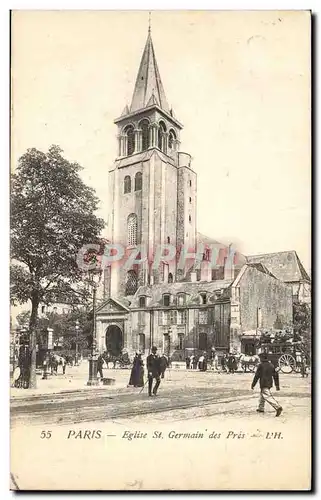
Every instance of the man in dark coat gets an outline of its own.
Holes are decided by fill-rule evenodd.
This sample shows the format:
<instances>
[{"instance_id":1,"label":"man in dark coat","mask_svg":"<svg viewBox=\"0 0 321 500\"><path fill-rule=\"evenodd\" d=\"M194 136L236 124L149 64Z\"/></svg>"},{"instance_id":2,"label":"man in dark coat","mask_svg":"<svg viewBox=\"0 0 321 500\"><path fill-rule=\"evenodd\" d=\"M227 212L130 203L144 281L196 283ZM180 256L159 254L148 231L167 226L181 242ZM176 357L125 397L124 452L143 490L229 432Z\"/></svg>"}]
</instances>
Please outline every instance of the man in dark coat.
<instances>
[{"instance_id":1,"label":"man in dark coat","mask_svg":"<svg viewBox=\"0 0 321 500\"><path fill-rule=\"evenodd\" d=\"M257 412L263 413L264 411L265 401L269 403L276 411L276 417L279 417L283 409L273 396L270 390L273 385L273 379L277 391L280 390L278 373L277 373L273 364L269 362L267 354L261 354L261 361L257 368L252 384L251 388L253 389L258 381L260 382L260 388L261 390L260 395L259 406Z\"/></svg>"},{"instance_id":2,"label":"man in dark coat","mask_svg":"<svg viewBox=\"0 0 321 500\"><path fill-rule=\"evenodd\" d=\"M167 358L165 354L162 354L162 356L160 358L161 377L162 378L164 378L164 374L166 370L166 369L169 365L168 359Z\"/></svg>"},{"instance_id":3,"label":"man in dark coat","mask_svg":"<svg viewBox=\"0 0 321 500\"><path fill-rule=\"evenodd\" d=\"M160 357L157 354L157 347L153 346L151 350L152 351L147 358L148 381L149 396L152 396L152 393L155 397L157 395L157 391L160 385L161 367ZM152 389L153 379L157 380L156 381L153 391Z\"/></svg>"},{"instance_id":4,"label":"man in dark coat","mask_svg":"<svg viewBox=\"0 0 321 500\"><path fill-rule=\"evenodd\" d=\"M97 360L97 374L99 375L102 380L103 378L103 370L104 360L102 355L99 355L98 359Z\"/></svg>"}]
</instances>

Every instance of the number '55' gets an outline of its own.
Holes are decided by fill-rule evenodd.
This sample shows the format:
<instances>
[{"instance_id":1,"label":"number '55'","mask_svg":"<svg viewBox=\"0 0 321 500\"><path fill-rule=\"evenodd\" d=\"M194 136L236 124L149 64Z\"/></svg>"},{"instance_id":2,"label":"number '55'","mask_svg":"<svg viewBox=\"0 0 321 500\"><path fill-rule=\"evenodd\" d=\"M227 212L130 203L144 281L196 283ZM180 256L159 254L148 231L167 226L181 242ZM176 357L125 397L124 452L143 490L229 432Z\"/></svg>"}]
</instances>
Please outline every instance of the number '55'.
<instances>
[{"instance_id":1,"label":"number '55'","mask_svg":"<svg viewBox=\"0 0 321 500\"><path fill-rule=\"evenodd\" d=\"M42 438L40 439L50 439L51 437L51 431L41 431L40 437Z\"/></svg>"}]
</instances>

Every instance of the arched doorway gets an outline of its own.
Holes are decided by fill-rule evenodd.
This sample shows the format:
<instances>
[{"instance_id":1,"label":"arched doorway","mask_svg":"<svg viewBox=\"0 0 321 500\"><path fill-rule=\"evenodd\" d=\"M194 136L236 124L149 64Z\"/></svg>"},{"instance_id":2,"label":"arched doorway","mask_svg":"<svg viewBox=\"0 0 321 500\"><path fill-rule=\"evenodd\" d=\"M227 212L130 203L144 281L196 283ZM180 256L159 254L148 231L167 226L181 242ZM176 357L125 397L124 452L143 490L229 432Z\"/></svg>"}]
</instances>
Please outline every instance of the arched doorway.
<instances>
[{"instance_id":1,"label":"arched doorway","mask_svg":"<svg viewBox=\"0 0 321 500\"><path fill-rule=\"evenodd\" d=\"M106 349L109 354L113 356L119 356L121 353L123 346L123 336L121 328L117 325L109 325L106 331Z\"/></svg>"}]
</instances>

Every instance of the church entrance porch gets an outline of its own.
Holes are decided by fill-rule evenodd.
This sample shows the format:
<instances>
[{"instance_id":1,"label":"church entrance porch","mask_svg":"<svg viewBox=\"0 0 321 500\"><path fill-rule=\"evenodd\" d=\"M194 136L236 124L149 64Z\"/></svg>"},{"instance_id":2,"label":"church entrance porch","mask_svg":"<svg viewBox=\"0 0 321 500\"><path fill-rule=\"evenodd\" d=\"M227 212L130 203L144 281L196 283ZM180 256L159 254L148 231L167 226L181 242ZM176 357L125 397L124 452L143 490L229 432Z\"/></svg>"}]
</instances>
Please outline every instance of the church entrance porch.
<instances>
[{"instance_id":1,"label":"church entrance porch","mask_svg":"<svg viewBox=\"0 0 321 500\"><path fill-rule=\"evenodd\" d=\"M107 327L106 332L106 352L112 356L119 357L122 351L123 347L123 333L120 327L117 325L112 324Z\"/></svg>"}]
</instances>

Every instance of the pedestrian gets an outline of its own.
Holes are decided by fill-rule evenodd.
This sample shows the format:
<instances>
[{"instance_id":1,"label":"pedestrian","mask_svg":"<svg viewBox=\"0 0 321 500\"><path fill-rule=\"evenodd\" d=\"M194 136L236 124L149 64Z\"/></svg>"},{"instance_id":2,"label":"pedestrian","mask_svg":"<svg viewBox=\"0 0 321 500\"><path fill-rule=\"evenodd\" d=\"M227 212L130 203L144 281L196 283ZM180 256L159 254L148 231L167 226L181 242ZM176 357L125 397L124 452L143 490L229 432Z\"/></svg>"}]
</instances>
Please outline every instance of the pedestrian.
<instances>
[{"instance_id":1,"label":"pedestrian","mask_svg":"<svg viewBox=\"0 0 321 500\"><path fill-rule=\"evenodd\" d=\"M308 377L306 361L306 357L303 353L301 356L301 377L304 378L305 376Z\"/></svg>"},{"instance_id":2,"label":"pedestrian","mask_svg":"<svg viewBox=\"0 0 321 500\"><path fill-rule=\"evenodd\" d=\"M273 380L277 391L280 390L278 373L276 371L274 366L268 359L268 355L264 353L261 356L261 361L257 369L251 385L252 391L259 380L261 393L260 394L259 405L257 412L262 413L264 412L265 401L269 403L276 411L276 417L279 417L283 409L279 403L275 399L271 393L271 389L273 385Z\"/></svg>"},{"instance_id":3,"label":"pedestrian","mask_svg":"<svg viewBox=\"0 0 321 500\"><path fill-rule=\"evenodd\" d=\"M193 361L192 365L194 370L196 370L198 365L198 358L195 354L193 357Z\"/></svg>"},{"instance_id":4,"label":"pedestrian","mask_svg":"<svg viewBox=\"0 0 321 500\"><path fill-rule=\"evenodd\" d=\"M191 359L188 355L185 360L186 364L186 368L187 370L190 369Z\"/></svg>"},{"instance_id":5,"label":"pedestrian","mask_svg":"<svg viewBox=\"0 0 321 500\"><path fill-rule=\"evenodd\" d=\"M157 391L159 387L161 379L160 380L161 371L161 367L160 358L157 353L157 347L153 346L151 350L152 351L147 358L148 383L149 396L152 396L152 393L155 397L157 395ZM154 387L152 391L152 389L153 379L157 380Z\"/></svg>"},{"instance_id":6,"label":"pedestrian","mask_svg":"<svg viewBox=\"0 0 321 500\"><path fill-rule=\"evenodd\" d=\"M226 372L227 370L226 366L227 364L227 360L226 355L224 352L221 359L221 363L222 371Z\"/></svg>"},{"instance_id":7,"label":"pedestrian","mask_svg":"<svg viewBox=\"0 0 321 500\"><path fill-rule=\"evenodd\" d=\"M161 377L162 378L164 378L164 376L166 369L169 365L168 359L167 358L164 352L160 358Z\"/></svg>"},{"instance_id":8,"label":"pedestrian","mask_svg":"<svg viewBox=\"0 0 321 500\"><path fill-rule=\"evenodd\" d=\"M214 358L214 370L217 371L218 371L219 367L218 369L218 355L219 354L215 353Z\"/></svg>"},{"instance_id":9,"label":"pedestrian","mask_svg":"<svg viewBox=\"0 0 321 500\"><path fill-rule=\"evenodd\" d=\"M104 359L102 355L99 355L98 359L97 360L97 372L100 377L101 381L103 378L103 373Z\"/></svg>"},{"instance_id":10,"label":"pedestrian","mask_svg":"<svg viewBox=\"0 0 321 500\"><path fill-rule=\"evenodd\" d=\"M204 356L205 355L201 355L199 358L198 363L198 367L200 371L203 371L204 360L205 359Z\"/></svg>"},{"instance_id":11,"label":"pedestrian","mask_svg":"<svg viewBox=\"0 0 321 500\"><path fill-rule=\"evenodd\" d=\"M130 378L128 386L141 387L144 385L143 379L144 377L144 367L143 369L144 364L143 362L141 353L136 353L133 362Z\"/></svg>"},{"instance_id":12,"label":"pedestrian","mask_svg":"<svg viewBox=\"0 0 321 500\"><path fill-rule=\"evenodd\" d=\"M202 367L202 371L205 371L203 372L207 371L207 366L208 362L207 358L207 354L208 353L204 352L203 361Z\"/></svg>"},{"instance_id":13,"label":"pedestrian","mask_svg":"<svg viewBox=\"0 0 321 500\"><path fill-rule=\"evenodd\" d=\"M63 357L61 357L61 361L63 373L64 376L65 374L67 362L65 358Z\"/></svg>"}]
</instances>

